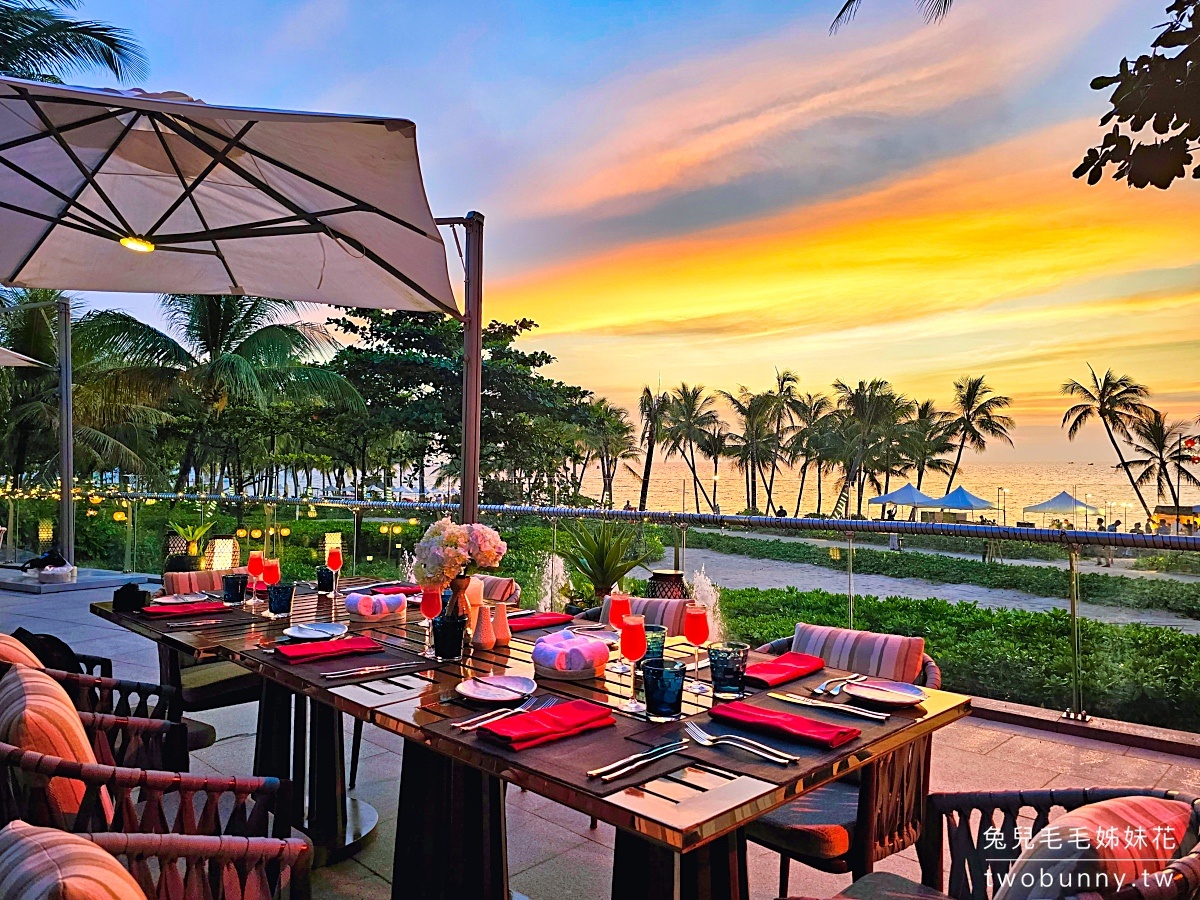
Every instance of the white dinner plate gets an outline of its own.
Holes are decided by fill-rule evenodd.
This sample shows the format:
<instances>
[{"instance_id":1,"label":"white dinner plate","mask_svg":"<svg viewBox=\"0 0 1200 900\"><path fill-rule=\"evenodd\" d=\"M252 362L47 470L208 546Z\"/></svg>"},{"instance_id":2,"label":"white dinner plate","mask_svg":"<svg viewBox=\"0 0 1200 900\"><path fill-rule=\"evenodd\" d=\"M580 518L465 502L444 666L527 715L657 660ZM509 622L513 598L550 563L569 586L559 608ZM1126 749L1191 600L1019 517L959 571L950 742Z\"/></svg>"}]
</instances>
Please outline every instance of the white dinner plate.
<instances>
[{"instance_id":1,"label":"white dinner plate","mask_svg":"<svg viewBox=\"0 0 1200 900\"><path fill-rule=\"evenodd\" d=\"M455 688L456 692L469 699L488 703L505 703L519 701L529 696L537 687L535 680L529 677L509 675L486 676L486 682L475 678L462 681Z\"/></svg>"},{"instance_id":2,"label":"white dinner plate","mask_svg":"<svg viewBox=\"0 0 1200 900\"><path fill-rule=\"evenodd\" d=\"M577 636L597 639L605 643L610 647L616 646L620 640L620 634L615 631L584 626L568 626L568 630Z\"/></svg>"},{"instance_id":3,"label":"white dinner plate","mask_svg":"<svg viewBox=\"0 0 1200 900\"><path fill-rule=\"evenodd\" d=\"M311 623L292 626L284 630L283 635L296 640L326 640L342 636L348 632L348 626L343 623Z\"/></svg>"},{"instance_id":4,"label":"white dinner plate","mask_svg":"<svg viewBox=\"0 0 1200 900\"><path fill-rule=\"evenodd\" d=\"M166 595L152 599L153 605L177 605L200 602L210 599L203 591L194 593L179 595Z\"/></svg>"}]
</instances>

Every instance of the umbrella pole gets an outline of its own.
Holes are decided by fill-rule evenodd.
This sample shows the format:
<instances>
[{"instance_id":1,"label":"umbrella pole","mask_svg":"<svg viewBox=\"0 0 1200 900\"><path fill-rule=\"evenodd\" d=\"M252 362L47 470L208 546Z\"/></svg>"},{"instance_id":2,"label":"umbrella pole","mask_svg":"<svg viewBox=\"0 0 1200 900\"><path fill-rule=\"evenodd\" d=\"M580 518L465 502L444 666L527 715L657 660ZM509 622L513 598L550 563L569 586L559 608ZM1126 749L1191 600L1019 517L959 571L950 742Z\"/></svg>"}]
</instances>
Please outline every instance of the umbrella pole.
<instances>
[{"instance_id":1,"label":"umbrella pole","mask_svg":"<svg viewBox=\"0 0 1200 900\"><path fill-rule=\"evenodd\" d=\"M479 512L481 400L482 378L482 314L483 236L484 216L477 212L469 212L463 222L465 233L465 293L462 425L462 467L460 487L460 522L464 524L478 522Z\"/></svg>"},{"instance_id":2,"label":"umbrella pole","mask_svg":"<svg viewBox=\"0 0 1200 900\"><path fill-rule=\"evenodd\" d=\"M68 563L74 563L74 548L75 530L73 488L74 476L73 453L73 427L71 311L70 299L64 295L57 303L58 311L58 352L60 379L59 435L60 439L60 492L59 525L60 551Z\"/></svg>"}]
</instances>

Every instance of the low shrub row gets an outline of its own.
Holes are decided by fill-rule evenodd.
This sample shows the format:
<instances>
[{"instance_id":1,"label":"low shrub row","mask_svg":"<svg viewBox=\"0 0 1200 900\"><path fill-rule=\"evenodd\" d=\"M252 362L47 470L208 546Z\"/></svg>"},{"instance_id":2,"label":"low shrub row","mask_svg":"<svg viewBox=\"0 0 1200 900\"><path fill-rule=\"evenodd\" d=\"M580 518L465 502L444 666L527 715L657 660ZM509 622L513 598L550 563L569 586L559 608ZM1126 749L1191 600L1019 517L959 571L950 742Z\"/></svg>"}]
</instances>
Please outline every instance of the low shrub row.
<instances>
[{"instance_id":1,"label":"low shrub row","mask_svg":"<svg viewBox=\"0 0 1200 900\"><path fill-rule=\"evenodd\" d=\"M903 537L904 547L912 549L923 549L963 553L981 557L986 549L987 541L983 539L954 537L935 535L912 535ZM1002 557L1009 559L1064 560L1068 558L1067 550L1052 544L1042 544L1025 541L1000 541L999 545ZM856 534L856 543L884 546L889 545L889 534L865 532ZM803 537L825 540L845 541L845 533L832 531L807 531L801 533ZM752 533L780 536L795 536L797 532L774 529L756 530Z\"/></svg>"},{"instance_id":2,"label":"low shrub row","mask_svg":"<svg viewBox=\"0 0 1200 900\"><path fill-rule=\"evenodd\" d=\"M982 608L972 603L950 603L942 600L863 596L855 599L855 628L924 637L927 651L941 666L946 690L1060 710L1070 706L1072 675L1069 616L1063 611L1039 612ZM1081 665L1084 708L1094 715L1200 733L1200 635L1185 634L1173 629L1135 624L1117 625L1082 619L1081 626ZM728 632L755 645L793 632L796 621L845 627L847 623L847 595L791 589L723 589L720 603Z\"/></svg>"},{"instance_id":3,"label":"low shrub row","mask_svg":"<svg viewBox=\"0 0 1200 900\"><path fill-rule=\"evenodd\" d=\"M995 563L913 552L901 553L855 548L855 572L899 578L917 578L938 583L975 585L990 588L1015 590L1039 596L1066 598L1069 592L1068 571L1059 567ZM1160 579L1135 578L1084 572L1080 577L1080 599L1095 603L1135 608L1162 609L1200 619L1200 584ZM808 564L845 571L847 554L842 552L834 559L829 549L800 542L752 539L704 532L694 532L689 535L690 546L750 557Z\"/></svg>"}]
</instances>

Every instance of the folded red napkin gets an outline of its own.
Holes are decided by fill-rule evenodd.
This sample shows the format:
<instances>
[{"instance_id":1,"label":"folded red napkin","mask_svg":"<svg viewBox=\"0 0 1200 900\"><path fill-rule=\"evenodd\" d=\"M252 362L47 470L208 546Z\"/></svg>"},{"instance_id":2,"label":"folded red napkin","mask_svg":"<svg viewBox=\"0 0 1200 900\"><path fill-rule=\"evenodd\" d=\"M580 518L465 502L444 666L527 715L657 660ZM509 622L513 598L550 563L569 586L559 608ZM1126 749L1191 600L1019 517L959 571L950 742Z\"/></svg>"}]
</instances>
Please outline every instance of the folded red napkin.
<instances>
[{"instance_id":1,"label":"folded red napkin","mask_svg":"<svg viewBox=\"0 0 1200 900\"><path fill-rule=\"evenodd\" d=\"M860 736L861 730L855 727L829 724L793 714L766 710L742 701L716 705L708 712L711 718L720 722L741 726L754 731L797 739L803 742L831 749L842 745Z\"/></svg>"},{"instance_id":2,"label":"folded red napkin","mask_svg":"<svg viewBox=\"0 0 1200 900\"><path fill-rule=\"evenodd\" d=\"M221 601L200 601L192 603L165 605L152 605L142 608L143 615L154 618L170 618L183 617L201 614L223 613L228 612L230 608L225 606Z\"/></svg>"},{"instance_id":3,"label":"folded red napkin","mask_svg":"<svg viewBox=\"0 0 1200 900\"><path fill-rule=\"evenodd\" d=\"M376 641L364 636L356 636L343 639L310 642L291 645L280 645L275 648L275 655L292 664L334 658L342 656L377 652L383 649Z\"/></svg>"},{"instance_id":4,"label":"folded red napkin","mask_svg":"<svg viewBox=\"0 0 1200 900\"><path fill-rule=\"evenodd\" d=\"M553 612L543 612L508 620L511 632L517 632L559 625L572 621L574 617L569 614Z\"/></svg>"},{"instance_id":5,"label":"folded red napkin","mask_svg":"<svg viewBox=\"0 0 1200 900\"><path fill-rule=\"evenodd\" d=\"M763 687L772 687L794 679L814 673L824 667L824 660L818 657L797 652L787 652L772 660L751 665L746 670L744 678L748 685Z\"/></svg>"},{"instance_id":6,"label":"folded red napkin","mask_svg":"<svg viewBox=\"0 0 1200 900\"><path fill-rule=\"evenodd\" d=\"M583 700L576 700L556 705L547 709L507 716L492 724L485 725L479 729L480 734L515 751L558 740L592 730L615 725L615 720L609 709Z\"/></svg>"},{"instance_id":7,"label":"folded red napkin","mask_svg":"<svg viewBox=\"0 0 1200 900\"><path fill-rule=\"evenodd\" d=\"M390 595L401 594L411 595L415 594L418 595L423 591L419 585L401 585L387 586L372 588L370 592L373 594Z\"/></svg>"}]
</instances>

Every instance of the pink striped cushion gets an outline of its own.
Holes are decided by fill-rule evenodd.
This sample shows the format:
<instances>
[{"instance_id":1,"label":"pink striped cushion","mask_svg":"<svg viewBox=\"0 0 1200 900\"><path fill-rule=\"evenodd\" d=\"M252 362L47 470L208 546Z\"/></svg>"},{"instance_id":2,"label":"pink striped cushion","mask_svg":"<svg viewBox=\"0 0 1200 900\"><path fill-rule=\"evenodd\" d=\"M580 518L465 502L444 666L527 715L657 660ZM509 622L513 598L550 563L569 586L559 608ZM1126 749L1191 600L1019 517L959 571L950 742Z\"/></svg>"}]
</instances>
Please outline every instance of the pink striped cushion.
<instances>
[{"instance_id":1,"label":"pink striped cushion","mask_svg":"<svg viewBox=\"0 0 1200 900\"><path fill-rule=\"evenodd\" d=\"M164 595L187 593L205 590L220 590L222 586L222 577L226 574L246 574L249 570L245 567L224 570L207 570L196 572L169 572L163 574Z\"/></svg>"},{"instance_id":2,"label":"pink striped cushion","mask_svg":"<svg viewBox=\"0 0 1200 900\"><path fill-rule=\"evenodd\" d=\"M924 638L910 637L798 623L791 650L819 657L825 661L827 667L913 684L920 675L924 650Z\"/></svg>"},{"instance_id":3,"label":"pink striped cushion","mask_svg":"<svg viewBox=\"0 0 1200 900\"><path fill-rule=\"evenodd\" d=\"M0 896L9 900L138 900L146 897L135 880L112 855L84 838L55 829L36 827L18 820L0 829Z\"/></svg>"},{"instance_id":4,"label":"pink striped cushion","mask_svg":"<svg viewBox=\"0 0 1200 900\"><path fill-rule=\"evenodd\" d=\"M23 666L13 666L0 680L0 740L24 749L75 762L95 764L97 760L77 712L64 690L53 678L41 671ZM65 819L78 812L86 788L82 782L65 778L51 778L47 790L51 801Z\"/></svg>"},{"instance_id":5,"label":"pink striped cushion","mask_svg":"<svg viewBox=\"0 0 1200 900\"><path fill-rule=\"evenodd\" d=\"M1102 801L1082 807L1056 818L1021 851L1009 875L994 894L995 900L1023 900L1030 897L1067 896L1092 892L1108 894L1140 878L1163 870L1171 860L1191 850L1196 836L1188 830L1192 812L1189 803L1155 797L1133 796Z\"/></svg>"},{"instance_id":6,"label":"pink striped cushion","mask_svg":"<svg viewBox=\"0 0 1200 900\"><path fill-rule=\"evenodd\" d=\"M632 614L643 615L647 625L661 625L667 627L667 636L678 636L683 634L687 606L691 601L685 598L679 599L639 598L633 597L630 604ZM609 613L610 599L606 597L602 607L600 621L609 625Z\"/></svg>"},{"instance_id":7,"label":"pink striped cushion","mask_svg":"<svg viewBox=\"0 0 1200 900\"><path fill-rule=\"evenodd\" d=\"M28 649L25 645L10 635L0 634L0 662L5 663L22 665L38 669L44 668L44 666L34 653Z\"/></svg>"}]
</instances>

